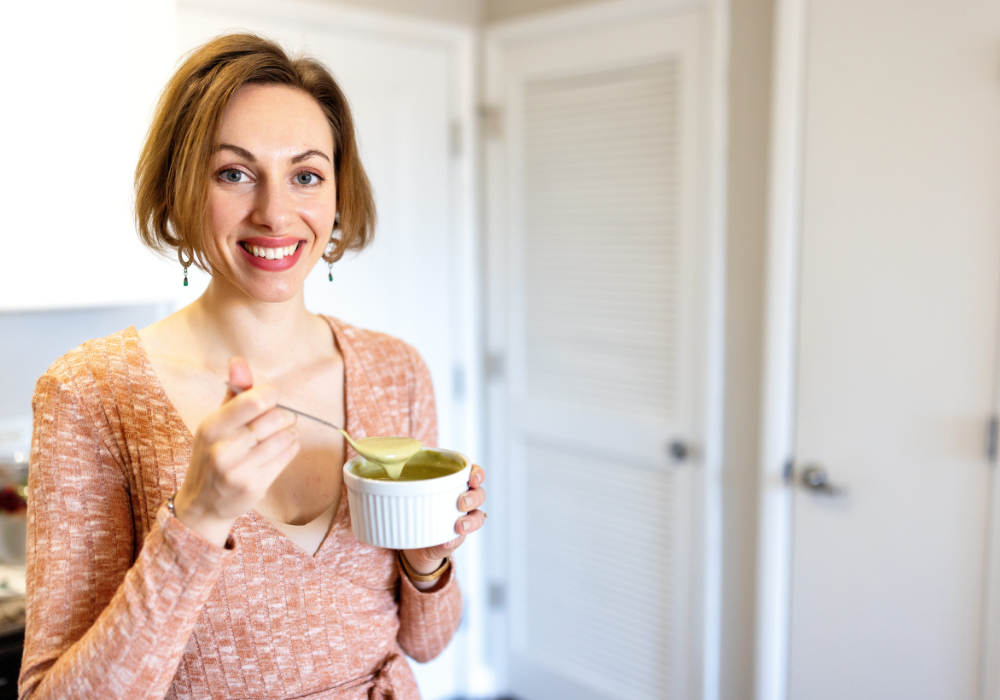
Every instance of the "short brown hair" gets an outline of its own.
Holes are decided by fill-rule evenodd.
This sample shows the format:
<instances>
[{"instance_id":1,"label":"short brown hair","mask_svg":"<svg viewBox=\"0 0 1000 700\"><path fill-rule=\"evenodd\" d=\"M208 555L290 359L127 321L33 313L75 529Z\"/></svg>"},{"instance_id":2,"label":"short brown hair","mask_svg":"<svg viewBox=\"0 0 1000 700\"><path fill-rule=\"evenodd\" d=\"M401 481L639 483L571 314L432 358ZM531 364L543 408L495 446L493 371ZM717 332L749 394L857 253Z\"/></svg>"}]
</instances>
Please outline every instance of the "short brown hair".
<instances>
[{"instance_id":1,"label":"short brown hair","mask_svg":"<svg viewBox=\"0 0 1000 700\"><path fill-rule=\"evenodd\" d=\"M347 99L328 70L318 61L305 57L291 59L277 43L249 33L221 35L192 51L167 84L161 96L139 159L135 175L136 204L135 215L139 235L144 244L163 254L175 251L183 264L193 263L210 272L210 267L202 249L210 179L209 164L215 150L221 118L234 94L246 84L279 84L301 89L318 101L332 128L334 147L334 166L341 236L323 258L334 263L348 250L360 251L373 239L376 214L370 183L358 156L353 122Z\"/></svg>"}]
</instances>

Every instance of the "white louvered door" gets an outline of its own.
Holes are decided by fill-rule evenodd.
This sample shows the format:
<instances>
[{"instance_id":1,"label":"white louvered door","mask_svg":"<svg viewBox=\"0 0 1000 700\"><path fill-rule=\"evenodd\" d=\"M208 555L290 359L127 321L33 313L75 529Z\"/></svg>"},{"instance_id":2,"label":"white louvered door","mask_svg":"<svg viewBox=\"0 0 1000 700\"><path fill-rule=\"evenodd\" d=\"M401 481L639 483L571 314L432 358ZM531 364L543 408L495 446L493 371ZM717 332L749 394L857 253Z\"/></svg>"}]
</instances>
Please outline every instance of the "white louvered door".
<instances>
[{"instance_id":1,"label":"white louvered door","mask_svg":"<svg viewBox=\"0 0 1000 700\"><path fill-rule=\"evenodd\" d=\"M506 578L508 597L507 673L512 694L525 700L653 699L699 697L704 578L704 464L709 249L702 215L705 129L704 9L688 9L564 24L572 29L499 30L487 37L490 101L500 106L488 144L491 287L490 345L504 360L504 377L492 389L491 422L494 466L502 468L506 562L497 578ZM670 458L674 442L690 449L685 461Z\"/></svg>"}]
</instances>

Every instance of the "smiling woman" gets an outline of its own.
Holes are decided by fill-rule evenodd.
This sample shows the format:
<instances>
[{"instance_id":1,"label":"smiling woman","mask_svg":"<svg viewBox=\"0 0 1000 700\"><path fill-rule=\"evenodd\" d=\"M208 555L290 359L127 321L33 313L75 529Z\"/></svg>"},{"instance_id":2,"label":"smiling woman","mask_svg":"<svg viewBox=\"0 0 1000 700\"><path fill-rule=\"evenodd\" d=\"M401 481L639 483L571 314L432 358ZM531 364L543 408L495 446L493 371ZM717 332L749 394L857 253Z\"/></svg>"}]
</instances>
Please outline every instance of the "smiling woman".
<instances>
[{"instance_id":1,"label":"smiling woman","mask_svg":"<svg viewBox=\"0 0 1000 700\"><path fill-rule=\"evenodd\" d=\"M401 341L311 313L304 307L303 282L321 258L332 264L348 250L361 250L373 237L375 211L368 181L358 158L349 106L330 74L316 61L289 58L272 42L244 34L219 37L193 52L164 90L136 172L136 219L144 243L211 272L208 288L195 302L152 326L90 341L58 360L37 383L30 481L27 631L19 692L21 698L285 698L417 700L419 693L403 653L425 662L440 653L456 630L463 606L449 556L484 520L483 469L473 466L451 542L397 553L358 542L352 531L341 467L354 453L337 432L297 421L278 401L346 427L352 436L410 436L431 447L436 444L436 415L429 371L415 350Z\"/></svg>"},{"instance_id":2,"label":"smiling woman","mask_svg":"<svg viewBox=\"0 0 1000 700\"><path fill-rule=\"evenodd\" d=\"M182 264L192 262L211 272L211 265L201 244L208 222L206 216L212 186L223 178L234 184L252 182L259 159L285 158L284 166L314 165L287 174L300 179L299 186L326 185L318 198L332 203L339 216L339 233L323 256L329 262L336 262L349 250L362 251L374 234L375 208L368 180L358 155L353 121L346 97L323 65L309 58L290 60L278 46L258 38L245 35L222 36L195 50L166 86L136 170L136 218L140 237L147 245L162 252L175 250ZM237 116L243 128L251 117L240 109L250 98L245 94L266 85L265 97L251 107L282 111L287 119L265 124L281 128L286 153L255 153L250 143L237 143L219 129ZM260 141L271 135L258 133L247 135ZM322 160L326 161L325 174L315 169ZM226 155L238 159L226 168ZM266 112L257 112L253 118L266 117ZM318 140L306 145L310 136Z\"/></svg>"}]
</instances>

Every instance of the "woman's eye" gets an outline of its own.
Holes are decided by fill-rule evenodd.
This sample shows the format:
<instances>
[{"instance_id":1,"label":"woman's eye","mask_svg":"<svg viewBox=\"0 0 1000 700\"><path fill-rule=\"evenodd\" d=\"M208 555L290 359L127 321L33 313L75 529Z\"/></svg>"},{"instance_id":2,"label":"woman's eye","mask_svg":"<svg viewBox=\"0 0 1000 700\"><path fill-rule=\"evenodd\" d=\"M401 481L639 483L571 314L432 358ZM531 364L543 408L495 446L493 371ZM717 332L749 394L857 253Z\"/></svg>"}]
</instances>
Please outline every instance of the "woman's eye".
<instances>
[{"instance_id":1,"label":"woman's eye","mask_svg":"<svg viewBox=\"0 0 1000 700\"><path fill-rule=\"evenodd\" d=\"M309 172L301 172L296 175L295 178L296 183L302 185L311 185L318 184L319 178L316 174Z\"/></svg>"},{"instance_id":2,"label":"woman's eye","mask_svg":"<svg viewBox=\"0 0 1000 700\"><path fill-rule=\"evenodd\" d=\"M245 173L236 169L228 169L219 174L225 181L231 183L240 183L245 181Z\"/></svg>"}]
</instances>

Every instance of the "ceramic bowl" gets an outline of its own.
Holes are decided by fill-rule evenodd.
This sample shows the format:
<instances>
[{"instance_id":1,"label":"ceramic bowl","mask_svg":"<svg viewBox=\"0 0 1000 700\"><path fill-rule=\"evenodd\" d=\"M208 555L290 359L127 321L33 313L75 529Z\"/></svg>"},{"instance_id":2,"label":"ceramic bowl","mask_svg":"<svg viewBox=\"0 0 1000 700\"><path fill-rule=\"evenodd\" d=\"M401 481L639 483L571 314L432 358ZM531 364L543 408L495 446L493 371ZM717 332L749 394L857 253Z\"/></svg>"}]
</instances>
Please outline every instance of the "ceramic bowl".
<instances>
[{"instance_id":1,"label":"ceramic bowl","mask_svg":"<svg viewBox=\"0 0 1000 700\"><path fill-rule=\"evenodd\" d=\"M355 465L364 464L365 460L360 457L353 458L344 465L343 472L348 495L352 529L358 540L375 546L393 549L414 549L442 544L456 538L455 522L463 514L458 508L458 499L467 488L472 466L468 457L456 452L443 449L427 448L419 454L434 453L461 462L462 468L454 473L431 479L404 481L375 480L359 476L352 471Z\"/></svg>"}]
</instances>

